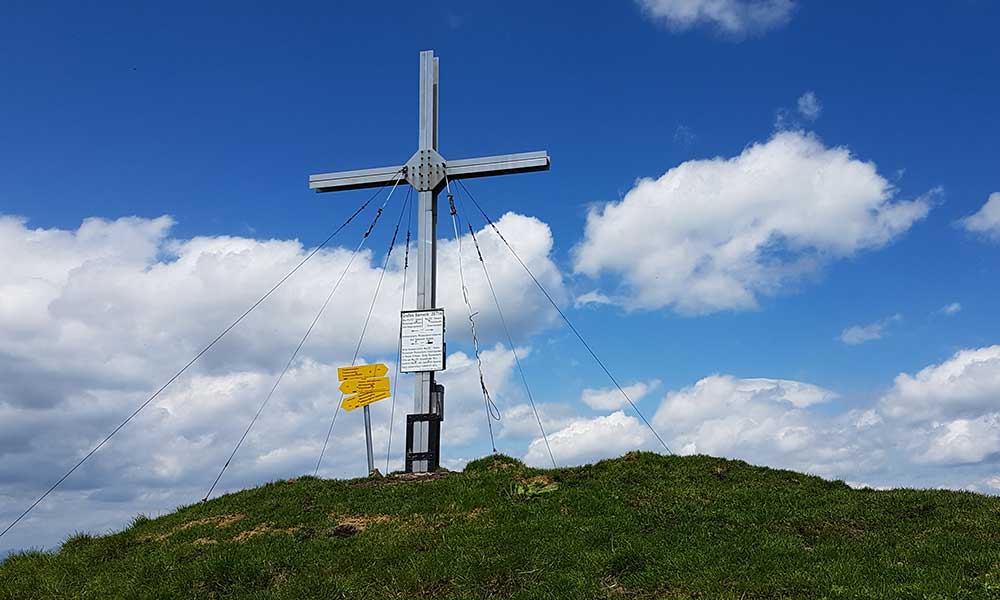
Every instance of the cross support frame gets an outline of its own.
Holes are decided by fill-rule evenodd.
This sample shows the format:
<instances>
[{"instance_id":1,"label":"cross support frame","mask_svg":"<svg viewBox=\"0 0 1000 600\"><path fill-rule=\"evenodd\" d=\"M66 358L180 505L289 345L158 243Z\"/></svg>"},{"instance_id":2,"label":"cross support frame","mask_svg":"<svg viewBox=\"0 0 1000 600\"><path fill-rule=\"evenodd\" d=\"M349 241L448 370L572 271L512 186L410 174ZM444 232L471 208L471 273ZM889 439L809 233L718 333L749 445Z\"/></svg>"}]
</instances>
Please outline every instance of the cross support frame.
<instances>
[{"instance_id":1,"label":"cross support frame","mask_svg":"<svg viewBox=\"0 0 1000 600\"><path fill-rule=\"evenodd\" d=\"M438 98L439 62L432 51L421 51L420 57L419 118L418 149L404 165L318 174L309 176L309 188L319 193L360 189L384 186L401 178L418 191L417 292L416 309L436 308L437 211L438 195L448 180L549 170L550 160L546 151L480 157L448 161L438 153ZM440 447L440 419L443 415L443 388L435 383L435 372L420 372L415 374L414 415L437 414L434 428L427 419L407 419L407 440L411 440L414 460L406 459L407 472L423 472L438 465L426 459L427 453ZM367 441L371 445L371 429L366 427ZM365 410L366 424L369 418L367 405Z\"/></svg>"}]
</instances>

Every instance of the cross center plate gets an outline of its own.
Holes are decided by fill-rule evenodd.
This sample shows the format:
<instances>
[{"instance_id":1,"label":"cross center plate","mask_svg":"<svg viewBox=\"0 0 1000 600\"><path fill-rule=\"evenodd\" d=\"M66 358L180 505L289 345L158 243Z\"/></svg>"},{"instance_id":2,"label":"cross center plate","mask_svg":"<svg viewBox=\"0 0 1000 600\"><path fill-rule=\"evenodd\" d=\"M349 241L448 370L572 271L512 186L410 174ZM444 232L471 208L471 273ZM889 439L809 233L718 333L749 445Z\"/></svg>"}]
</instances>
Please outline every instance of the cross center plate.
<instances>
[{"instance_id":1,"label":"cross center plate","mask_svg":"<svg viewBox=\"0 0 1000 600\"><path fill-rule=\"evenodd\" d=\"M445 159L434 149L420 149L407 161L405 175L407 182L419 191L432 191L438 188L445 177L446 171Z\"/></svg>"}]
</instances>

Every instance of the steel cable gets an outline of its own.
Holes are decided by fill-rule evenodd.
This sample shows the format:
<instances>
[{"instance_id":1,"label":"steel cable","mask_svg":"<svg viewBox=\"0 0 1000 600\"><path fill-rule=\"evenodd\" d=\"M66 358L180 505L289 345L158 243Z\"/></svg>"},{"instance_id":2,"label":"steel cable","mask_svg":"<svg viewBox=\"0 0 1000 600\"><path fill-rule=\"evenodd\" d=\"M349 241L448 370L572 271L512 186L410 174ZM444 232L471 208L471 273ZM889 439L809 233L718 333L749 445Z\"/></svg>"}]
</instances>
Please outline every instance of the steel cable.
<instances>
[{"instance_id":1,"label":"steel cable","mask_svg":"<svg viewBox=\"0 0 1000 600\"><path fill-rule=\"evenodd\" d=\"M408 195L400 212L375 290L352 360L351 366L355 365L370 321L392 252L396 242L403 215L407 211L410 195ZM317 476L337 418L340 412L344 396L342 392L329 428L313 475Z\"/></svg>"},{"instance_id":2,"label":"steel cable","mask_svg":"<svg viewBox=\"0 0 1000 600\"><path fill-rule=\"evenodd\" d=\"M392 386L393 392L391 403L386 460L386 474L390 473L390 460L394 418L394 412L396 400L396 395L398 392L398 379L401 372L401 350L402 338L400 337L397 348L397 367ZM411 236L412 210L407 212L407 227L404 260L403 271L403 278L400 305L400 315L405 307L408 264ZM412 191L412 187L408 189L407 204L410 204L410 194Z\"/></svg>"},{"instance_id":3,"label":"steel cable","mask_svg":"<svg viewBox=\"0 0 1000 600\"><path fill-rule=\"evenodd\" d=\"M1 538L15 526L114 436L129 423L170 385L183 374L254 310L269 297L286 281L323 248L362 212L383 189L384 185L376 190L372 195L333 232L276 283L244 312L222 331L207 345L141 404L120 424L116 427L98 444L92 449L61 477L0 533Z\"/></svg>"},{"instance_id":4,"label":"steel cable","mask_svg":"<svg viewBox=\"0 0 1000 600\"><path fill-rule=\"evenodd\" d=\"M466 222L476 249L478 257L483 269L484 274L495 303L499 317L523 384L526 394L535 417L552 464L554 468L558 468L536 406L522 365L514 345L510 331L505 319L501 305L484 259L472 224Z\"/></svg>"},{"instance_id":5,"label":"steel cable","mask_svg":"<svg viewBox=\"0 0 1000 600\"><path fill-rule=\"evenodd\" d=\"M484 219L516 259L548 301L555 309L562 319L576 336L626 400L633 410L641 419L668 454L673 454L672 451L652 425L638 408L604 363L597 355L590 345L557 304L545 288L512 247L461 180L457 180L469 198L479 211Z\"/></svg>"},{"instance_id":6,"label":"steel cable","mask_svg":"<svg viewBox=\"0 0 1000 600\"><path fill-rule=\"evenodd\" d=\"M314 318L310 324L268 393L235 446L232 452L221 469L202 501L208 500L239 449L272 397L284 377L328 306L335 293L340 286L358 254L365 244L384 210L401 178L400 173L386 198L380 206L362 239L352 253L347 264L328 294Z\"/></svg>"},{"instance_id":7,"label":"steel cable","mask_svg":"<svg viewBox=\"0 0 1000 600\"><path fill-rule=\"evenodd\" d=\"M474 318L476 314L472 308L464 275L462 242L457 223L457 213L449 185L448 198L451 217L458 249L458 257L460 280L463 298L468 310L472 341L479 374L479 379L484 400L484 404L493 453L497 453L492 423L493 420L501 421L501 415L499 409L493 401L486 385Z\"/></svg>"}]
</instances>

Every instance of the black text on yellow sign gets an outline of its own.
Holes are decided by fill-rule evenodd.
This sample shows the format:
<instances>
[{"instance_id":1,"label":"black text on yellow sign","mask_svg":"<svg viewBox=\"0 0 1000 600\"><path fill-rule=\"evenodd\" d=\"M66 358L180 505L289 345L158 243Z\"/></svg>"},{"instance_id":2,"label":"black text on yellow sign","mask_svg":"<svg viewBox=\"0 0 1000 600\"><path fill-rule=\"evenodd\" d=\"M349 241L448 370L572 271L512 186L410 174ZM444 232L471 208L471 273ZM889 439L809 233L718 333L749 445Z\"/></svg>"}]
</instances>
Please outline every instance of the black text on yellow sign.
<instances>
[{"instance_id":1,"label":"black text on yellow sign","mask_svg":"<svg viewBox=\"0 0 1000 600\"><path fill-rule=\"evenodd\" d=\"M390 379L384 376L389 372L385 364L378 363L370 365L360 365L338 368L338 377L341 382L340 391L346 394L353 394L344 398L341 405L343 409L348 411L365 406L380 400L390 397Z\"/></svg>"},{"instance_id":2,"label":"black text on yellow sign","mask_svg":"<svg viewBox=\"0 0 1000 600\"><path fill-rule=\"evenodd\" d=\"M390 391L390 380L387 376L382 378L360 379L347 380L340 384L340 391L346 394L351 394L363 392L382 391Z\"/></svg>"}]
</instances>

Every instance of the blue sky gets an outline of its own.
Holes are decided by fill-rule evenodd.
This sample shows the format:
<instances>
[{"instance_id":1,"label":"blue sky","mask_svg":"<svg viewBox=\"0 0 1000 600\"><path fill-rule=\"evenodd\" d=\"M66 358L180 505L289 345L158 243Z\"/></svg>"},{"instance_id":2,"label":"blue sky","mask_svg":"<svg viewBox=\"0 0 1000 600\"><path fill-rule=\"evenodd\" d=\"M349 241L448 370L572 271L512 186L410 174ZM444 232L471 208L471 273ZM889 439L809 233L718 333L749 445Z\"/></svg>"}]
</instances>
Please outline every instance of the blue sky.
<instances>
[{"instance_id":1,"label":"blue sky","mask_svg":"<svg viewBox=\"0 0 1000 600\"><path fill-rule=\"evenodd\" d=\"M837 394L809 410L832 418L874 407L888 416L907 394L896 379L1000 342L997 312L999 245L990 230L970 231L960 223L998 191L1000 54L994 39L1000 8L991 2L718 2L727 12L678 13L672 0L600 3L453 3L299 4L290 9L174 3L168 8L119 4L10 3L0 10L0 158L0 216L8 216L6 249L25 261L8 284L3 372L38 375L37 358L9 349L34 326L13 296L54 267L38 230L75 235L85 218L172 217L172 226L133 222L137 232L101 233L109 245L92 260L135 251L137 276L175 260L184 241L240 246L231 240L298 240L307 248L321 241L368 193L317 195L306 189L309 173L403 163L416 147L418 51L433 48L441 58L441 154L453 158L543 149L552 156L551 172L469 182L469 187L489 211L528 216L524 244L552 239L534 258L560 292L568 313L623 382L659 382L640 404L651 415L708 376L802 382ZM753 257L756 266L803 257L817 262L797 276L748 284L755 303L677 308L696 275L640 307L627 264L659 253L593 245L602 265L589 273L577 256L588 244L588 217L631 197L640 178L657 178L684 163L712 180L707 185L742 202L738 182L711 169L777 139L789 139L796 153L809 143L827 159L840 148L856 171L868 164L888 195L871 205L916 202L927 210L877 243L858 243L843 251L816 241L845 223L816 221L801 239L781 227ZM607 415L580 402L584 388L606 388L608 383L568 331L532 300L513 306L516 344L529 349L525 363L536 397L552 405L556 429ZM885 448L912 448L911 458L888 459L860 483L971 486L988 492L998 448L950 464L913 441L961 419L978 422L999 440L1000 384L989 377L958 410L934 415L904 438L885 433ZM263 288L273 271L261 267L260 279L231 274L214 282L235 291L187 333L173 333L167 308L139 314L116 334L134 341L134 360L184 364L180 355ZM52 475L33 480L14 469L0 473L0 494L21 506L99 431L108 430L165 371L138 369L129 385L88 379L90 401L99 406L91 434L37 464ZM81 473L82 507L94 527L113 526L138 509L162 510L185 496L153 493L102 501L101 471ZM794 211L807 220L820 196L841 203L839 180L813 194L778 176L764 194L784 199L765 216L740 207L749 224ZM45 412L73 389L74 379L34 406L10 383L0 401L40 432L53 433L73 410ZM59 269L49 313L78 310L89 299L114 312L118 300L71 293L86 285ZM851 469L796 461L755 447L717 452L846 479ZM259 353L240 357L233 369L267 379L290 348L263 343ZM712 216L715 204L681 189L650 192L653 206L695 206ZM304 458L241 472L233 486L303 472ZM663 246L681 246L694 235L665 211ZM468 459L488 450L480 430L451 448L454 459ZM180 278L172 290L179 305L215 293L208 278L189 291ZM461 311L449 313L451 349L469 352ZM881 324L881 338L851 345L841 339L846 329ZM198 478L167 470L144 482L153 490ZM371 267L379 265L391 230L384 223L372 239ZM63 522L16 544L51 543L70 528ZM39 454L31 437L10 452L11 461ZM62 321L55 339L73 356L71 328ZM511 435L505 449L523 456L531 439ZM609 304L582 304L579 297L595 290L615 300ZM512 298L535 292L511 270ZM332 475L357 475L363 469L346 460ZM987 353L969 363L998 369L1000 362ZM332 350L311 357L323 365L343 358ZM800 110L799 101L811 91L819 110ZM180 354L159 356L149 346L176 345ZM259 331L278 336L281 312ZM228 374L223 354L205 376ZM920 398L963 395L946 386ZM446 212L442 210L440 237L452 238ZM132 362L105 360L119 376ZM331 348L356 334L331 332ZM508 383L509 405L518 404L516 383ZM488 323L486 346L502 341ZM496 367L498 380L510 378L510 364ZM687 430L674 432L679 444L693 443ZM370 292L358 287L356 303L367 304ZM268 259L252 254L250 273ZM350 248L358 232L335 242ZM955 463L962 476L941 475ZM163 322L139 323L155 312ZM886 475L900 463L906 475Z\"/></svg>"}]
</instances>

